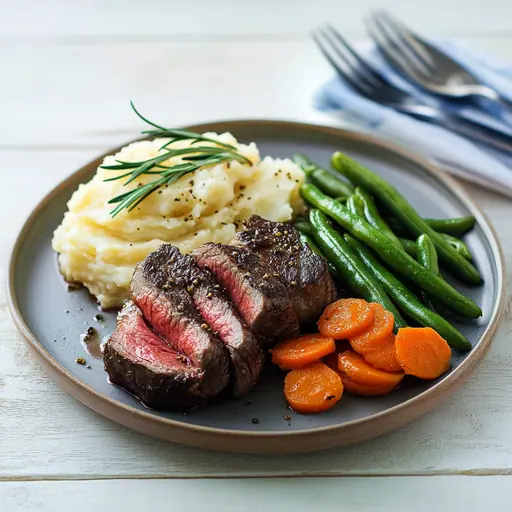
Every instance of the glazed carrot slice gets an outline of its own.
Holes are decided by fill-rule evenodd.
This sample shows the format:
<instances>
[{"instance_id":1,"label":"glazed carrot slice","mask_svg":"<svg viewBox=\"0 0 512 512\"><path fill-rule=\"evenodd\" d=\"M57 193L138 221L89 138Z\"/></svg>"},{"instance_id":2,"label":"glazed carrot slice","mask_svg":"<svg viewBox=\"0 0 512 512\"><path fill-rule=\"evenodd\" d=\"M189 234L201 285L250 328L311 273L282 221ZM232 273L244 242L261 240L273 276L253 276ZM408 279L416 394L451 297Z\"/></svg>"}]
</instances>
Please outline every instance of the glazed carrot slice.
<instances>
[{"instance_id":1,"label":"glazed carrot slice","mask_svg":"<svg viewBox=\"0 0 512 512\"><path fill-rule=\"evenodd\" d=\"M435 331L431 328L413 328L409 327L399 329L395 343L395 348L396 358L406 374L409 374L424 379L429 380L436 379L447 371L450 367L451 349L446 341Z\"/></svg>"},{"instance_id":2,"label":"glazed carrot slice","mask_svg":"<svg viewBox=\"0 0 512 512\"><path fill-rule=\"evenodd\" d=\"M293 370L286 375L284 386L284 393L286 400L292 409L300 413L315 413L327 410L333 407L341 398L343 391L343 385L340 375L322 363L316 363L301 369Z\"/></svg>"},{"instance_id":3,"label":"glazed carrot slice","mask_svg":"<svg viewBox=\"0 0 512 512\"><path fill-rule=\"evenodd\" d=\"M396 385L380 386L369 386L358 382L348 378L346 375L342 375L342 382L345 390L350 393L357 395L364 396L380 396L385 395L389 393L395 389Z\"/></svg>"},{"instance_id":4,"label":"glazed carrot slice","mask_svg":"<svg viewBox=\"0 0 512 512\"><path fill-rule=\"evenodd\" d=\"M335 341L331 338L316 334L308 334L297 338L283 341L270 350L272 357L272 362L278 365L283 369L297 369L318 361L323 357L335 351L336 346Z\"/></svg>"},{"instance_id":5,"label":"glazed carrot slice","mask_svg":"<svg viewBox=\"0 0 512 512\"><path fill-rule=\"evenodd\" d=\"M393 331L394 323L394 318L393 314L383 308L380 304L374 303L368 304L374 313L374 322L370 327L360 334L349 338L350 343L353 349L359 353L363 353L371 351L384 344L387 340L389 336Z\"/></svg>"},{"instance_id":6,"label":"glazed carrot slice","mask_svg":"<svg viewBox=\"0 0 512 512\"><path fill-rule=\"evenodd\" d=\"M387 372L373 367L360 355L350 350L340 353L338 359L338 368L343 372L351 379L363 384L370 386L396 386L402 379L404 375L402 372Z\"/></svg>"},{"instance_id":7,"label":"glazed carrot slice","mask_svg":"<svg viewBox=\"0 0 512 512\"><path fill-rule=\"evenodd\" d=\"M403 370L396 358L395 351L395 336L392 332L385 344L363 355L364 359L374 367L390 372L398 372Z\"/></svg>"},{"instance_id":8,"label":"glazed carrot slice","mask_svg":"<svg viewBox=\"0 0 512 512\"><path fill-rule=\"evenodd\" d=\"M374 321L374 313L369 304L365 301L361 299L351 298L341 299L327 306L317 323L318 328L321 334L337 339L344 339L358 334L364 331L371 326Z\"/></svg>"},{"instance_id":9,"label":"glazed carrot slice","mask_svg":"<svg viewBox=\"0 0 512 512\"><path fill-rule=\"evenodd\" d=\"M338 354L350 348L349 343L345 340L337 340L336 343L336 350L323 358L321 361L332 369L338 372Z\"/></svg>"}]
</instances>

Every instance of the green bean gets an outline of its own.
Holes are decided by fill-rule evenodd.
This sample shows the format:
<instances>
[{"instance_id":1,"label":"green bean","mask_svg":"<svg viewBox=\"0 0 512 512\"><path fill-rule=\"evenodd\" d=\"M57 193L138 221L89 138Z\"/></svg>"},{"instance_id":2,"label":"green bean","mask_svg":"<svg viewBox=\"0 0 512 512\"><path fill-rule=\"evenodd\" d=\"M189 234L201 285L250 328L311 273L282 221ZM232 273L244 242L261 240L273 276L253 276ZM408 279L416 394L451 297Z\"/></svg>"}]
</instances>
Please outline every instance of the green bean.
<instances>
[{"instance_id":1,"label":"green bean","mask_svg":"<svg viewBox=\"0 0 512 512\"><path fill-rule=\"evenodd\" d=\"M416 258L417 254L417 247L415 242L411 240L403 238L399 238L399 240L406 253L415 258Z\"/></svg>"},{"instance_id":2,"label":"green bean","mask_svg":"<svg viewBox=\"0 0 512 512\"><path fill-rule=\"evenodd\" d=\"M476 268L456 251L440 234L435 231L422 219L411 205L393 186L371 171L342 153L336 152L332 159L333 166L337 170L354 184L362 187L370 193L387 208L403 223L407 230L417 236L425 233L430 236L435 246L440 259L451 271L454 275L466 283L475 284L481 283L481 277Z\"/></svg>"},{"instance_id":3,"label":"green bean","mask_svg":"<svg viewBox=\"0 0 512 512\"><path fill-rule=\"evenodd\" d=\"M364 206L363 202L360 197L356 196L358 195L352 194L346 201L346 207L351 211L356 214L364 217Z\"/></svg>"},{"instance_id":4,"label":"green bean","mask_svg":"<svg viewBox=\"0 0 512 512\"><path fill-rule=\"evenodd\" d=\"M329 270L331 274L335 277L341 282L344 282L342 277L335 266L327 259L320 249L315 243L311 236L301 231L300 234L300 238L303 244L308 246L311 250L313 252L319 256L326 261ZM310 230L313 232L313 229Z\"/></svg>"},{"instance_id":5,"label":"green bean","mask_svg":"<svg viewBox=\"0 0 512 512\"><path fill-rule=\"evenodd\" d=\"M335 201L324 194L316 187L310 184L304 184L301 188L302 197L313 206L321 210L354 236L376 251L382 259L397 273L412 281L418 286L426 291L433 297L437 297L445 305L462 316L470 318L476 318L482 315L480 307L471 300L463 295L441 278L433 275L405 252L399 249L388 237L372 226L364 219L354 214L339 202Z\"/></svg>"},{"instance_id":6,"label":"green bean","mask_svg":"<svg viewBox=\"0 0 512 512\"><path fill-rule=\"evenodd\" d=\"M369 223L386 235L400 247L401 247L399 239L393 232L387 223L381 216L371 196L360 187L356 187L356 195L361 198L364 206L364 216Z\"/></svg>"},{"instance_id":7,"label":"green bean","mask_svg":"<svg viewBox=\"0 0 512 512\"><path fill-rule=\"evenodd\" d=\"M313 208L310 213L310 220L315 231L314 237L322 251L333 264L343 279L342 283L347 283L353 292L370 302L380 303L383 307L394 314L396 329L407 325L385 291L356 255L351 252L342 236L333 226L325 214Z\"/></svg>"},{"instance_id":8,"label":"green bean","mask_svg":"<svg viewBox=\"0 0 512 512\"><path fill-rule=\"evenodd\" d=\"M423 234L418 237L416 242L417 252L417 259L420 264L424 267L431 271L435 275L439 275L439 270L437 253L434 245L432 241L428 235Z\"/></svg>"},{"instance_id":9,"label":"green bean","mask_svg":"<svg viewBox=\"0 0 512 512\"><path fill-rule=\"evenodd\" d=\"M332 197L341 198L345 199L354 193L354 187L334 174L320 167L305 156L297 154L293 156L293 161L298 165L299 165L311 182L317 186L325 193Z\"/></svg>"},{"instance_id":10,"label":"green bean","mask_svg":"<svg viewBox=\"0 0 512 512\"><path fill-rule=\"evenodd\" d=\"M470 230L471 230L475 223L475 218L471 216L462 217L447 219L441 219L423 218L424 221L434 230L439 233L455 236L461 236ZM392 216L386 219L388 224L395 234L401 235L407 235L406 231L397 218Z\"/></svg>"},{"instance_id":11,"label":"green bean","mask_svg":"<svg viewBox=\"0 0 512 512\"><path fill-rule=\"evenodd\" d=\"M313 235L313 229L309 221L303 218L299 218L295 221L294 225L299 231L311 236Z\"/></svg>"},{"instance_id":12,"label":"green bean","mask_svg":"<svg viewBox=\"0 0 512 512\"><path fill-rule=\"evenodd\" d=\"M425 234L418 236L416 241L417 253L417 261L435 275L440 276L437 253L434 245L429 236ZM432 301L425 292L421 289L421 297L426 306L433 311L437 309Z\"/></svg>"},{"instance_id":13,"label":"green bean","mask_svg":"<svg viewBox=\"0 0 512 512\"><path fill-rule=\"evenodd\" d=\"M475 218L472 216L466 216L464 217L446 219L442 219L424 218L424 220L431 228L440 233L448 234L454 236L462 236L473 228L475 224Z\"/></svg>"},{"instance_id":14,"label":"green bean","mask_svg":"<svg viewBox=\"0 0 512 512\"><path fill-rule=\"evenodd\" d=\"M441 235L458 253L466 259L470 261L472 260L472 255L464 241L449 234L441 233Z\"/></svg>"},{"instance_id":15,"label":"green bean","mask_svg":"<svg viewBox=\"0 0 512 512\"><path fill-rule=\"evenodd\" d=\"M458 253L466 259L472 261L472 256L470 251L466 244L461 240L451 235L444 233L439 233L439 235L445 239ZM389 218L389 224L395 233L400 237L407 236L406 231L396 218ZM402 244L402 239L400 239L400 240Z\"/></svg>"},{"instance_id":16,"label":"green bean","mask_svg":"<svg viewBox=\"0 0 512 512\"><path fill-rule=\"evenodd\" d=\"M404 314L419 324L426 327L431 327L441 335L451 347L460 351L467 351L472 348L471 344L465 336L441 316L425 307L415 295L410 291L391 273L379 263L377 258L360 242L349 236L345 235L345 238L349 246L361 259L374 276L381 284L398 307Z\"/></svg>"}]
</instances>

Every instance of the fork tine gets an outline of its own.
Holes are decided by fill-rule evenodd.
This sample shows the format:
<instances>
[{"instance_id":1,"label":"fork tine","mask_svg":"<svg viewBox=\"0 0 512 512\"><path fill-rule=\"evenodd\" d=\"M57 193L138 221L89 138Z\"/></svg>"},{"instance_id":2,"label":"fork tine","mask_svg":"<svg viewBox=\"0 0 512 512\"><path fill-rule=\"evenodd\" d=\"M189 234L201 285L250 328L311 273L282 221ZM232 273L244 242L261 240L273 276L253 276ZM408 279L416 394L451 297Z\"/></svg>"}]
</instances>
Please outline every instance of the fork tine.
<instances>
[{"instance_id":1,"label":"fork tine","mask_svg":"<svg viewBox=\"0 0 512 512\"><path fill-rule=\"evenodd\" d=\"M411 68L415 70L417 74L428 74L430 70L418 56L415 53L411 52L410 45L402 38L400 33L398 33L391 27L376 12L372 16L373 21L376 29L379 30L384 40L386 40L388 46L393 46L398 54L401 58L401 60L405 60Z\"/></svg>"},{"instance_id":2,"label":"fork tine","mask_svg":"<svg viewBox=\"0 0 512 512\"><path fill-rule=\"evenodd\" d=\"M375 80L372 76L368 76L359 64L357 60L352 56L354 55L347 50L348 43L346 45L340 45L334 36L327 28L320 29L320 31L329 43L332 49L339 59L340 58L348 68L350 72L366 85L375 84Z\"/></svg>"},{"instance_id":3,"label":"fork tine","mask_svg":"<svg viewBox=\"0 0 512 512\"><path fill-rule=\"evenodd\" d=\"M368 81L365 76L361 75L358 69L337 46L325 32L319 29L312 34L313 39L326 59L342 78L353 88L357 91L366 96L370 95L373 91L373 87Z\"/></svg>"},{"instance_id":4,"label":"fork tine","mask_svg":"<svg viewBox=\"0 0 512 512\"><path fill-rule=\"evenodd\" d=\"M377 85L381 85L384 80L380 73L371 66L366 60L361 57L339 32L330 24L326 24L325 28L338 43L343 46L348 53L356 62L359 66L362 72L364 72L369 79L373 81Z\"/></svg>"},{"instance_id":5,"label":"fork tine","mask_svg":"<svg viewBox=\"0 0 512 512\"><path fill-rule=\"evenodd\" d=\"M370 18L365 18L365 22L367 30L370 36L375 42L380 50L394 65L400 69L402 69L405 74L411 75L426 74L414 64L406 53L400 52L396 45L374 17Z\"/></svg>"},{"instance_id":6,"label":"fork tine","mask_svg":"<svg viewBox=\"0 0 512 512\"><path fill-rule=\"evenodd\" d=\"M401 21L389 12L385 10L378 10L375 14L382 22L390 27L400 38L404 45L407 46L411 53L415 55L419 59L432 71L434 70L434 65L431 56L429 52L413 32Z\"/></svg>"},{"instance_id":7,"label":"fork tine","mask_svg":"<svg viewBox=\"0 0 512 512\"><path fill-rule=\"evenodd\" d=\"M324 44L317 33L313 32L312 37L317 46L322 54L333 68L334 68L340 78L351 87L362 94L366 95L368 91L366 91L359 86L358 82L354 80L352 76L344 70L342 68L331 53L331 51L325 42Z\"/></svg>"}]
</instances>

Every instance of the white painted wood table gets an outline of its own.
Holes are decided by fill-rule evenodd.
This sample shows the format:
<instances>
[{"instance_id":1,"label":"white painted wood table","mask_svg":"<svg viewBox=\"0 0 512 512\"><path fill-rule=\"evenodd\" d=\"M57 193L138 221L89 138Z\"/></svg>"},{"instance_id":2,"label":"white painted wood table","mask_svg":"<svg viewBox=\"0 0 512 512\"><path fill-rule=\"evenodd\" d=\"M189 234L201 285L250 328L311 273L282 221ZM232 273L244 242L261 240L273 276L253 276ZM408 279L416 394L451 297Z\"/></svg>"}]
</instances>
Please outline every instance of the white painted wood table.
<instances>
[{"instance_id":1,"label":"white painted wood table","mask_svg":"<svg viewBox=\"0 0 512 512\"><path fill-rule=\"evenodd\" d=\"M511 510L512 462L512 306L510 297L490 354L469 383L442 407L401 430L367 443L325 453L283 457L242 456L213 453L165 443L128 430L97 415L60 390L36 364L10 320L3 294L0 303L0 512L32 511L169 510L186 507L191 510L309 510L313 505L329 510L384 511L398 510L431 511ZM64 177L103 150L134 137L141 127L127 106L132 98L149 117L176 125L220 118L264 117L321 120L311 107L311 94L331 73L308 39L308 29L326 19L336 24L350 37L362 38L362 16L374 3L370 0L351 3L331 0L238 2L232 1L59 2L0 1L0 173L2 184L0 251L2 284L12 242L24 218L39 199ZM512 59L512 25L509 0L465 1L462 8L456 0L417 3L404 0L389 0L386 5L412 24L440 35L462 38L484 50ZM509 266L512 258L511 200L467 185L499 231Z\"/></svg>"}]
</instances>

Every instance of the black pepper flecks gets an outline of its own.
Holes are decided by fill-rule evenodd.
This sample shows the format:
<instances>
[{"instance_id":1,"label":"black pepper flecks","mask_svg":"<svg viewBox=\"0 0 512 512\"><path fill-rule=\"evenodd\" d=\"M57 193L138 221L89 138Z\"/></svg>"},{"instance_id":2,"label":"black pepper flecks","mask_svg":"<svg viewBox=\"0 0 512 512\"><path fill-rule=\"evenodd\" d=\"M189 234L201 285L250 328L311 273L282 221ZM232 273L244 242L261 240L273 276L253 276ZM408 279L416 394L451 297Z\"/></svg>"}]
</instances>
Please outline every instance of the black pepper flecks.
<instances>
[{"instance_id":1,"label":"black pepper flecks","mask_svg":"<svg viewBox=\"0 0 512 512\"><path fill-rule=\"evenodd\" d=\"M252 418L252 420L251 420L253 424L258 424L260 423L258 418Z\"/></svg>"},{"instance_id":2,"label":"black pepper flecks","mask_svg":"<svg viewBox=\"0 0 512 512\"><path fill-rule=\"evenodd\" d=\"M98 313L99 314L94 315L94 320L98 322L104 321L104 316L102 314Z\"/></svg>"},{"instance_id":3,"label":"black pepper flecks","mask_svg":"<svg viewBox=\"0 0 512 512\"><path fill-rule=\"evenodd\" d=\"M97 332L95 328L91 326L87 329L87 330L85 334L83 336L83 341L86 342L90 341L93 338L97 335Z\"/></svg>"}]
</instances>

